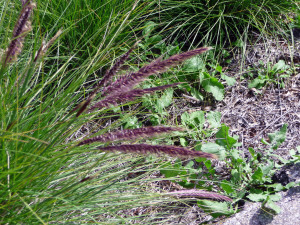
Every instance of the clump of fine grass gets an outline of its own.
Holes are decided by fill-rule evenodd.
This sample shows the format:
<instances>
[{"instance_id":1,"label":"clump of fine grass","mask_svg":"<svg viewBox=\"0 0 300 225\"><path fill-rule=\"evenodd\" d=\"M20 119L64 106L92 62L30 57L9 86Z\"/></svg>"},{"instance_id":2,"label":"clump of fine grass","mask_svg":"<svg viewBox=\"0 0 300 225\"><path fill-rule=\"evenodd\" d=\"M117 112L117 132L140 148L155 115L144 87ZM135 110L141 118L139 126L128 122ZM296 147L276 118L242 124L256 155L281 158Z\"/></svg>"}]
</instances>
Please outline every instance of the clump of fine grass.
<instances>
[{"instance_id":1,"label":"clump of fine grass","mask_svg":"<svg viewBox=\"0 0 300 225\"><path fill-rule=\"evenodd\" d=\"M175 0L166 0L160 1L158 6L160 10L157 16L153 17L153 21L165 24L164 30L176 41L188 41L187 46L209 43L211 45L215 45L222 46L226 44L231 44L237 40L244 40L253 30L265 36L274 35L285 30L288 31L288 27L283 18L289 18L289 15L294 13L297 7L297 1L293 0L269 0L265 1L253 0L254 1L243 0L239 1L231 0L226 1L214 0L207 1L203 0L196 1L190 0L185 1Z\"/></svg>"},{"instance_id":2,"label":"clump of fine grass","mask_svg":"<svg viewBox=\"0 0 300 225\"><path fill-rule=\"evenodd\" d=\"M146 177L162 166L154 160L145 161L145 154L166 154L178 157L202 157L215 158L215 155L174 146L135 144L126 144L113 145L118 141L130 141L142 138L147 138L175 131L182 131L182 128L150 127L106 133L81 141L67 141L69 137L87 122L101 118L102 112L112 104L118 104L133 100L143 94L165 89L176 85L178 83L150 89L134 89L138 84L151 74L166 71L166 69L210 48L201 48L177 55L165 60L158 60L136 72L123 77L107 86L112 77L128 57L131 50L114 65L106 74L103 81L95 84L95 88L83 103L75 107L76 114L72 113L71 106L81 98L78 90L83 84L89 74L91 61L84 64L77 70L68 70L72 57L58 65L47 65L47 74L44 73L46 51L53 45L60 35L60 31L46 44L37 45L40 41L37 34L33 35L32 52L28 54L21 55L22 46L28 27L21 25L19 31L15 32L2 61L0 73L0 96L1 100L0 115L1 119L0 140L0 187L0 224L14 223L43 224L63 222L68 223L94 223L110 221L114 223L127 223L132 218L119 215L120 210L172 201L172 198L161 198L162 194L143 192L144 183L154 181ZM30 16L22 17L23 12L32 14L34 2L30 1L22 1L23 7L21 15L16 23L16 28L21 24L29 24ZM143 171L142 175L129 179L128 174ZM103 84L107 89L104 95L99 91ZM97 111L95 105L102 101L101 109ZM110 154L111 151L118 151L123 154ZM24 78L24 82L18 83L20 77ZM100 143L98 147L92 148L96 143ZM134 154L124 154L124 152L133 152ZM114 95L115 101L109 100ZM201 196L209 198L209 194ZM23 60L18 61L17 55ZM138 152L142 156L135 156ZM222 199L216 195L215 199Z\"/></svg>"}]
</instances>

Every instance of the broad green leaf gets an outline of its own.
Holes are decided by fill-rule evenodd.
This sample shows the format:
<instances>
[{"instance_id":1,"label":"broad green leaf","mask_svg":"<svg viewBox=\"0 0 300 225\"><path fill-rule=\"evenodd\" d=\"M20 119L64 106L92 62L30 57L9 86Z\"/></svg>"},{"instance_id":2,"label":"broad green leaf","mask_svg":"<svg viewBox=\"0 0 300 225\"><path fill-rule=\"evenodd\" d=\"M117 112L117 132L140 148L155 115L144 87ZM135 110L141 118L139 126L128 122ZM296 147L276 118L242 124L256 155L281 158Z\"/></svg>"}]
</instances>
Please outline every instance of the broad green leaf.
<instances>
[{"instance_id":1,"label":"broad green leaf","mask_svg":"<svg viewBox=\"0 0 300 225\"><path fill-rule=\"evenodd\" d=\"M153 36L147 40L147 44L150 45L156 44L162 40L162 37L159 35L155 35Z\"/></svg>"},{"instance_id":2,"label":"broad green leaf","mask_svg":"<svg viewBox=\"0 0 300 225\"><path fill-rule=\"evenodd\" d=\"M215 78L210 76L208 73L203 73L204 78L201 84L205 90L206 91L212 94L216 100L220 101L223 100L224 96L224 88L223 84L218 81L219 80Z\"/></svg>"},{"instance_id":3,"label":"broad green leaf","mask_svg":"<svg viewBox=\"0 0 300 225\"><path fill-rule=\"evenodd\" d=\"M275 183L275 184L266 185L266 187L270 188L274 188L274 191L278 192L286 189L286 187L279 183Z\"/></svg>"},{"instance_id":4,"label":"broad green leaf","mask_svg":"<svg viewBox=\"0 0 300 225\"><path fill-rule=\"evenodd\" d=\"M221 186L224 191L228 194L230 194L234 192L235 191L232 187L232 186L228 181L224 180L221 182Z\"/></svg>"},{"instance_id":5,"label":"broad green leaf","mask_svg":"<svg viewBox=\"0 0 300 225\"><path fill-rule=\"evenodd\" d=\"M173 98L173 89L169 88L170 89L166 89L164 93L157 101L156 108L158 113L162 113L165 107L169 106L172 102Z\"/></svg>"},{"instance_id":6,"label":"broad green leaf","mask_svg":"<svg viewBox=\"0 0 300 225\"><path fill-rule=\"evenodd\" d=\"M265 84L265 79L255 78L255 79L251 81L248 85L248 88L258 88L258 89L262 88Z\"/></svg>"},{"instance_id":7,"label":"broad green leaf","mask_svg":"<svg viewBox=\"0 0 300 225\"><path fill-rule=\"evenodd\" d=\"M207 160L204 162L204 166L205 165L207 169L210 169L212 165L212 164L211 160Z\"/></svg>"},{"instance_id":8,"label":"broad green leaf","mask_svg":"<svg viewBox=\"0 0 300 225\"><path fill-rule=\"evenodd\" d=\"M269 195L268 197L271 201L276 202L280 200L281 200L282 197L281 196L279 193L275 193L277 194Z\"/></svg>"},{"instance_id":9,"label":"broad green leaf","mask_svg":"<svg viewBox=\"0 0 300 225\"><path fill-rule=\"evenodd\" d=\"M251 147L250 146L248 150L255 161L256 157L257 158L255 154L255 150Z\"/></svg>"},{"instance_id":10,"label":"broad green leaf","mask_svg":"<svg viewBox=\"0 0 300 225\"><path fill-rule=\"evenodd\" d=\"M203 95L196 89L192 87L191 90L191 95L195 98L201 101L203 100Z\"/></svg>"},{"instance_id":11,"label":"broad green leaf","mask_svg":"<svg viewBox=\"0 0 300 225\"><path fill-rule=\"evenodd\" d=\"M234 138L229 136L229 127L225 126L227 125L222 125L221 129L216 133L216 139L217 137L216 143L220 145L225 147L227 149L231 149L233 145L237 142Z\"/></svg>"},{"instance_id":12,"label":"broad green leaf","mask_svg":"<svg viewBox=\"0 0 300 225\"><path fill-rule=\"evenodd\" d=\"M270 160L268 160L266 164L261 167L262 171L265 177L266 176L271 172L271 171L274 167L274 163Z\"/></svg>"},{"instance_id":13,"label":"broad green leaf","mask_svg":"<svg viewBox=\"0 0 300 225\"><path fill-rule=\"evenodd\" d=\"M250 194L246 197L252 201L259 202L263 201L267 199L267 195L265 194L258 194L252 193Z\"/></svg>"},{"instance_id":14,"label":"broad green leaf","mask_svg":"<svg viewBox=\"0 0 300 225\"><path fill-rule=\"evenodd\" d=\"M236 79L232 77L230 77L226 75L223 73L221 74L221 78L225 80L229 86L232 86L236 83Z\"/></svg>"},{"instance_id":15,"label":"broad green leaf","mask_svg":"<svg viewBox=\"0 0 300 225\"><path fill-rule=\"evenodd\" d=\"M288 124L284 124L282 128L281 127L280 131L274 133L268 134L268 136L273 147L272 148L276 150L285 140L286 139L287 125Z\"/></svg>"},{"instance_id":16,"label":"broad green leaf","mask_svg":"<svg viewBox=\"0 0 300 225\"><path fill-rule=\"evenodd\" d=\"M215 69L217 70L215 71L219 71L217 72L222 73L222 67L223 66L217 65Z\"/></svg>"},{"instance_id":17,"label":"broad green leaf","mask_svg":"<svg viewBox=\"0 0 300 225\"><path fill-rule=\"evenodd\" d=\"M201 60L200 56L196 56L194 57L193 57L185 61L184 65L182 69L187 72L194 72L198 71L202 69L205 69L205 63L203 63L202 58Z\"/></svg>"},{"instance_id":18,"label":"broad green leaf","mask_svg":"<svg viewBox=\"0 0 300 225\"><path fill-rule=\"evenodd\" d=\"M202 111L197 111L190 113L190 114L186 112L181 115L181 120L183 124L192 128L202 129L203 126L205 122L204 112Z\"/></svg>"},{"instance_id":19,"label":"broad green leaf","mask_svg":"<svg viewBox=\"0 0 300 225\"><path fill-rule=\"evenodd\" d=\"M286 65L284 60L279 60L278 63L275 64L272 69L275 73L276 72L288 69L289 67L290 66Z\"/></svg>"},{"instance_id":20,"label":"broad green leaf","mask_svg":"<svg viewBox=\"0 0 300 225\"><path fill-rule=\"evenodd\" d=\"M217 217L223 215L230 215L234 213L234 211L230 204L230 203L225 202L221 202L205 200L198 200L198 206L208 213L211 213L212 216L216 218Z\"/></svg>"},{"instance_id":21,"label":"broad green leaf","mask_svg":"<svg viewBox=\"0 0 300 225\"><path fill-rule=\"evenodd\" d=\"M239 160L240 158L240 151L237 149L232 149L230 153L231 153L231 155L235 160ZM242 160L241 162L243 162Z\"/></svg>"},{"instance_id":22,"label":"broad green leaf","mask_svg":"<svg viewBox=\"0 0 300 225\"><path fill-rule=\"evenodd\" d=\"M264 207L272 209L276 214L279 214L281 211L280 207L273 202L274 201L269 200L269 202L268 200Z\"/></svg>"},{"instance_id":23,"label":"broad green leaf","mask_svg":"<svg viewBox=\"0 0 300 225\"><path fill-rule=\"evenodd\" d=\"M288 189L292 187L298 186L297 185L297 183L293 182L289 182L291 183L288 183L285 187ZM299 187L299 184L298 185Z\"/></svg>"},{"instance_id":24,"label":"broad green leaf","mask_svg":"<svg viewBox=\"0 0 300 225\"><path fill-rule=\"evenodd\" d=\"M255 181L262 181L263 176L263 172L261 168L259 166L257 170L256 170L252 176L252 179Z\"/></svg>"},{"instance_id":25,"label":"broad green leaf","mask_svg":"<svg viewBox=\"0 0 300 225\"><path fill-rule=\"evenodd\" d=\"M180 142L181 146L186 147L188 144L187 140L184 138L180 138Z\"/></svg>"},{"instance_id":26,"label":"broad green leaf","mask_svg":"<svg viewBox=\"0 0 300 225\"><path fill-rule=\"evenodd\" d=\"M235 183L239 183L240 182L242 178L241 177L241 173L236 169L232 169L231 171L232 181Z\"/></svg>"},{"instance_id":27,"label":"broad green leaf","mask_svg":"<svg viewBox=\"0 0 300 225\"><path fill-rule=\"evenodd\" d=\"M215 112L211 111L207 113L206 112L206 117L208 122L209 122L211 128L216 128L220 127L221 123L220 125L221 119L221 113L219 112Z\"/></svg>"},{"instance_id":28,"label":"broad green leaf","mask_svg":"<svg viewBox=\"0 0 300 225\"><path fill-rule=\"evenodd\" d=\"M214 143L206 143L201 146L201 151L214 154L218 156L220 161L225 159L225 155L226 155L225 149L224 147Z\"/></svg>"},{"instance_id":29,"label":"broad green leaf","mask_svg":"<svg viewBox=\"0 0 300 225\"><path fill-rule=\"evenodd\" d=\"M203 126L205 122L205 118L204 113L203 111L194 111L196 112L192 112L190 115L191 122L196 126L201 129Z\"/></svg>"}]
</instances>

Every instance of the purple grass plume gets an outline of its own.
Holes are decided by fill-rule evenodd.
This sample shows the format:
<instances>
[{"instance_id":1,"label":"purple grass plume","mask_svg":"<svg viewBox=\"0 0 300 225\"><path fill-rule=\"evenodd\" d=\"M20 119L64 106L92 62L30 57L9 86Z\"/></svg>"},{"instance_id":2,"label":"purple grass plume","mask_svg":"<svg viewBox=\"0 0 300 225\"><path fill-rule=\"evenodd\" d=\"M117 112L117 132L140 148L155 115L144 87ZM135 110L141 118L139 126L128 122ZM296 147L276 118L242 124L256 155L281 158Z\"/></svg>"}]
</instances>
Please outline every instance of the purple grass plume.
<instances>
[{"instance_id":1,"label":"purple grass plume","mask_svg":"<svg viewBox=\"0 0 300 225\"><path fill-rule=\"evenodd\" d=\"M163 90L167 88L176 86L182 83L174 83L172 84L161 86L145 89L134 89L130 91L126 92L122 92L117 95L111 96L109 96L105 98L99 102L95 104L91 107L90 106L89 111L91 111L95 109L101 109L105 107L108 107L112 105L116 105L130 101L132 101L139 97L143 96L144 94L153 93L154 91L158 91Z\"/></svg>"},{"instance_id":2,"label":"purple grass plume","mask_svg":"<svg viewBox=\"0 0 300 225\"><path fill-rule=\"evenodd\" d=\"M207 199L222 200L230 202L234 201L232 199L228 197L217 193L200 190L190 189L189 190L185 190L175 191L167 193L165 194L172 195L178 197L191 198L189 197L196 198Z\"/></svg>"},{"instance_id":3,"label":"purple grass plume","mask_svg":"<svg viewBox=\"0 0 300 225\"><path fill-rule=\"evenodd\" d=\"M172 156L174 156L182 158L190 158L199 157L215 159L217 158L217 156L213 154L197 151L191 150L183 147L173 146L152 145L142 144L131 144L127 145L121 145L102 147L98 147L97 149L104 151L113 152L117 151L122 152L140 154L156 154L160 155L164 154Z\"/></svg>"},{"instance_id":4,"label":"purple grass plume","mask_svg":"<svg viewBox=\"0 0 300 225\"><path fill-rule=\"evenodd\" d=\"M89 144L96 142L104 142L102 143L109 142L123 140L134 140L134 139L147 137L147 138L151 137L156 136L159 134L172 132L179 131L184 131L184 129L183 128L173 127L164 127L158 126L156 127L147 127L134 129L130 129L114 132L108 133L88 139L83 141L78 144L78 146L82 145Z\"/></svg>"},{"instance_id":5,"label":"purple grass plume","mask_svg":"<svg viewBox=\"0 0 300 225\"><path fill-rule=\"evenodd\" d=\"M19 55L23 47L23 44L25 37L32 28L31 23L29 19L35 6L35 5L32 1L28 0L22 0L21 2L23 7L21 11L20 15L14 27L12 39L8 48L6 52L3 64L3 66L5 66L10 63L16 60L18 55Z\"/></svg>"},{"instance_id":6,"label":"purple grass plume","mask_svg":"<svg viewBox=\"0 0 300 225\"><path fill-rule=\"evenodd\" d=\"M100 88L101 87L105 86L118 71L128 58L129 58L130 54L133 50L137 44L139 42L135 43L133 47L130 49L115 62L111 69L107 70L103 78L94 88L94 89L89 96L86 101L83 102L74 108L72 111L73 112L79 109L76 115L76 117L77 117L82 114L90 103L96 96L96 95Z\"/></svg>"},{"instance_id":7,"label":"purple grass plume","mask_svg":"<svg viewBox=\"0 0 300 225\"><path fill-rule=\"evenodd\" d=\"M123 55L117 60L116 61L114 65L113 65L111 69L107 70L103 78L98 84L99 87L103 87L107 85L108 81L118 72L121 67L129 57L131 52L133 51L136 46L138 42L136 43L135 43L133 47L130 49Z\"/></svg>"},{"instance_id":8,"label":"purple grass plume","mask_svg":"<svg viewBox=\"0 0 300 225\"><path fill-rule=\"evenodd\" d=\"M133 90L133 88L152 74L165 72L169 68L178 64L194 56L205 52L211 49L210 47L204 47L186 52L172 56L164 61L161 57L155 60L148 65L141 68L138 72L134 72L127 75L123 76L103 89L102 96L106 96L106 98L89 108L89 112L97 108L100 109L104 107L108 107L110 105L115 105L126 101L130 101L147 93L155 91L155 89ZM108 83L118 70L124 63L128 58L133 49L132 48L120 58L111 69L106 72L103 79L99 82L86 100L75 107L71 112L71 113L77 110L76 118L83 113L88 107L92 101L95 97L101 86L104 86ZM168 86L164 86L161 88L157 87L156 90L162 90Z\"/></svg>"},{"instance_id":9,"label":"purple grass plume","mask_svg":"<svg viewBox=\"0 0 300 225\"><path fill-rule=\"evenodd\" d=\"M156 73L161 73L167 71L167 69L173 66L175 66L196 55L203 53L211 49L210 47L203 47L197 49L186 52L172 56L169 58L165 60L161 61L160 59L153 62L146 66L145 66L138 71L130 74L119 79L104 89L103 94L103 95L107 95L110 96L115 95L121 92L126 92L130 90L135 86L151 75L152 75Z\"/></svg>"}]
</instances>

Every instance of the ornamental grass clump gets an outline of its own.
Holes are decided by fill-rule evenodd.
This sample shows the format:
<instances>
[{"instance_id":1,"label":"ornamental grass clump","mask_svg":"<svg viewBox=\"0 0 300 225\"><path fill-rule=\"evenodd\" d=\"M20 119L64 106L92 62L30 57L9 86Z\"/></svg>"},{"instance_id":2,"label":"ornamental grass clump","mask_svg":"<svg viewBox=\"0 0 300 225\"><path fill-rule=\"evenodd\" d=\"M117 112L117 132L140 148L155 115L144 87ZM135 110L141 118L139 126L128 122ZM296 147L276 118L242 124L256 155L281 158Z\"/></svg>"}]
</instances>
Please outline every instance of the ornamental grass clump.
<instances>
[{"instance_id":1,"label":"ornamental grass clump","mask_svg":"<svg viewBox=\"0 0 300 225\"><path fill-rule=\"evenodd\" d=\"M33 23L31 30L30 18L43 15L33 13L35 4L31 1L23 0L21 13L16 22L11 36L7 31L0 46L8 46L2 57L0 72L0 216L0 224L21 224L94 223L119 224L148 219L145 215L133 216L122 213L122 210L165 204L176 200L177 195L167 195L148 190L149 183L169 179L164 177L152 178L151 176L162 168L165 161L152 157L145 157L146 154L167 155L182 158L191 158L195 157L216 158L215 155L177 146L149 145L138 141L175 132L183 132L183 128L158 126L107 132L107 130L115 130L122 121L118 120L102 129L93 129L86 125L92 123L97 125L111 115L107 114L111 105L117 105L134 100L144 95L176 86L178 83L145 89L138 88L139 84L152 74L166 71L169 67L174 66L195 55L206 51L210 48L202 48L170 57L166 60L159 59L137 71L124 76L112 83L113 77L128 58L133 48L120 58L104 75L100 82L96 82L86 100L74 107L82 98L81 88L86 88L86 82L94 72L104 65L93 65L107 55L98 52L90 58L85 59L74 71L73 63L78 55L67 56L61 55L55 45L63 34L69 31L55 28L48 33L50 37L47 43L41 35L42 29ZM5 4L0 12L0 21L7 21L9 17L17 16L14 10L9 11L11 5ZM95 136L89 135L82 139L82 135L76 136L85 127L91 129ZM25 41L26 34L31 37ZM79 56L83 49L78 49ZM6 12L12 13L8 17ZM133 179L129 174L134 174ZM98 49L102 47L100 42Z\"/></svg>"}]
</instances>

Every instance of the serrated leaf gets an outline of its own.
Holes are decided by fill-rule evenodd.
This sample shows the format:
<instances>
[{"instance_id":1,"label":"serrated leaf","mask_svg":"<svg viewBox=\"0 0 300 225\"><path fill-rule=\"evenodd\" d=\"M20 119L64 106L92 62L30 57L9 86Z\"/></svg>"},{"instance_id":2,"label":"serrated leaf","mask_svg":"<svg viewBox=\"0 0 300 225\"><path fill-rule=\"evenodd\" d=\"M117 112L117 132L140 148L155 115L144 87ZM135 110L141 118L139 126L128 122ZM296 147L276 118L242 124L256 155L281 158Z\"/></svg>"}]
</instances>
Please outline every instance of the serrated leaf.
<instances>
[{"instance_id":1,"label":"serrated leaf","mask_svg":"<svg viewBox=\"0 0 300 225\"><path fill-rule=\"evenodd\" d=\"M276 202L280 200L281 200L281 196L278 192L277 194L271 195L268 196L269 200L274 201L272 202Z\"/></svg>"},{"instance_id":2,"label":"serrated leaf","mask_svg":"<svg viewBox=\"0 0 300 225\"><path fill-rule=\"evenodd\" d=\"M285 140L286 139L287 125L288 124L284 124L282 128L281 127L280 131L274 133L268 134L268 136L273 147L272 148L276 150Z\"/></svg>"},{"instance_id":3,"label":"serrated leaf","mask_svg":"<svg viewBox=\"0 0 300 225\"><path fill-rule=\"evenodd\" d=\"M267 199L267 195L265 194L257 194L251 193L253 194L250 194L246 197L252 201L257 202L263 201Z\"/></svg>"},{"instance_id":4,"label":"serrated leaf","mask_svg":"<svg viewBox=\"0 0 300 225\"><path fill-rule=\"evenodd\" d=\"M218 81L219 80L215 78L210 76L208 73L203 73L204 77L203 81L201 83L202 86L207 92L212 93L212 94L216 100L220 101L223 100L224 96L224 88L223 84Z\"/></svg>"}]
</instances>

